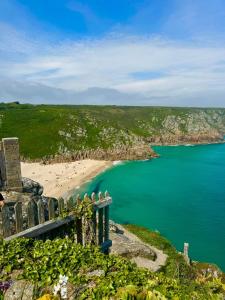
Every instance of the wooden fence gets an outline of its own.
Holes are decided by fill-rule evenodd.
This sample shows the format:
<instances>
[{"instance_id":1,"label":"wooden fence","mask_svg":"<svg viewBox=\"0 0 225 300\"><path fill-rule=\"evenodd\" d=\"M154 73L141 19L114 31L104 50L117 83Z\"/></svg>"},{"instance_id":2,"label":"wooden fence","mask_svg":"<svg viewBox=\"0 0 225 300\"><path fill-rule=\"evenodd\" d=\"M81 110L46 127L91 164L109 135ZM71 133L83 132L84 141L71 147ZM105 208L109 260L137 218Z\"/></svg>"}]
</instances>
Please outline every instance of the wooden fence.
<instances>
[{"instance_id":1,"label":"wooden fence","mask_svg":"<svg viewBox=\"0 0 225 300\"><path fill-rule=\"evenodd\" d=\"M32 199L24 206L21 201L6 203L2 208L0 214L0 233L6 241L8 241L18 237L39 238L53 238L60 235L60 231L64 236L67 230L72 228L75 229L75 236L77 243L80 243L84 245L90 242L90 237L87 236L87 231L92 232L92 238L91 243L101 246L103 252L107 252L112 243L109 237L109 205L113 202L107 191L104 195L100 192L97 196L93 192L90 198L92 200L93 210L93 216L91 222L87 222L84 217L76 217L70 214L63 218L65 211L70 212L73 208L74 203L68 201L67 203L61 198L56 201L56 199L49 198L48 203L45 204L41 199L37 201ZM84 227L85 222L89 227L84 230ZM78 196L78 201L83 201L79 198ZM84 198L88 197L87 193Z\"/></svg>"}]
</instances>

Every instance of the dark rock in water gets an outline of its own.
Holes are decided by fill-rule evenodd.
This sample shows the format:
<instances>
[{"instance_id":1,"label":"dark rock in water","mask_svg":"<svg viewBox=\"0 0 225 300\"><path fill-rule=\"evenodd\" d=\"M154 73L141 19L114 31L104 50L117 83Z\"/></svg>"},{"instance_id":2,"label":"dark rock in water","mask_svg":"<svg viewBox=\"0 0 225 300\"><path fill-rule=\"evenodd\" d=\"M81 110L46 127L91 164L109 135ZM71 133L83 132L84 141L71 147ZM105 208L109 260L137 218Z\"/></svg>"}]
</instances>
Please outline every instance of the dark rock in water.
<instances>
[{"instance_id":1,"label":"dark rock in water","mask_svg":"<svg viewBox=\"0 0 225 300\"><path fill-rule=\"evenodd\" d=\"M22 179L23 191L25 193L32 193L34 195L42 195L43 191L43 186L39 184L40 183L34 181L31 179L23 177Z\"/></svg>"}]
</instances>

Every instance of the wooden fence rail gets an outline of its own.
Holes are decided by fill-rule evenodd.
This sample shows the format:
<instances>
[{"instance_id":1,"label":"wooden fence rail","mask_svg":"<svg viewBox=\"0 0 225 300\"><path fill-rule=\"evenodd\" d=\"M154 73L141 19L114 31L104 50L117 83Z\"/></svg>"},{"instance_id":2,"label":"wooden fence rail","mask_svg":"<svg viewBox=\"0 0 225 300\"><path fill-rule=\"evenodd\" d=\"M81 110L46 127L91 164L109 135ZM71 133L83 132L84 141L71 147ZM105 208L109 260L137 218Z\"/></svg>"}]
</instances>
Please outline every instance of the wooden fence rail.
<instances>
[{"instance_id":1,"label":"wooden fence rail","mask_svg":"<svg viewBox=\"0 0 225 300\"><path fill-rule=\"evenodd\" d=\"M104 252L108 252L109 247L111 246L111 242L109 239L109 207L112 202L110 195L106 191L104 195L101 192L96 196L93 192L90 198L92 200L93 208L93 213L92 222L89 222L86 228L88 232L92 232L92 241L90 241L90 237L88 237L87 232L83 232L85 222L87 222L84 217L76 217L73 215L69 215L63 218L62 216L66 209L67 212L71 210L74 204L69 201L66 204L62 198L61 198L56 201L56 199L49 198L48 203L45 203L41 200L36 201L35 199L32 199L24 206L20 200L16 202L12 206L12 202L3 206L0 212L0 235L7 241L20 237L36 238L53 237L57 236L60 230L67 226L71 229L72 225L75 229L76 241L84 245L91 242L92 243L100 246ZM77 201L82 201L78 196ZM88 197L87 193L84 198L84 199ZM66 234L65 229L62 234Z\"/></svg>"}]
</instances>

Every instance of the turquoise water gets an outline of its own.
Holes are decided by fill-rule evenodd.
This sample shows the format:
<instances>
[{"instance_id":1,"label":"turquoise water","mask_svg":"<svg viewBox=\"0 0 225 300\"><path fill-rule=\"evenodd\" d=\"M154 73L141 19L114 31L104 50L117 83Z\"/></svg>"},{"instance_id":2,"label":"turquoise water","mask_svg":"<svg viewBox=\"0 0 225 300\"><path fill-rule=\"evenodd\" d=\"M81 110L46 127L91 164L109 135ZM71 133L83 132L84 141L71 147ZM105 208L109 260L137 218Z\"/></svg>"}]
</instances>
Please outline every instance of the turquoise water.
<instances>
[{"instance_id":1,"label":"turquoise water","mask_svg":"<svg viewBox=\"0 0 225 300\"><path fill-rule=\"evenodd\" d=\"M155 151L160 154L160 158L147 161L137 161L125 163L116 166L101 174L83 188L88 192L108 190L113 198L113 203L111 207L111 219L120 223L132 223L146 227L158 231L172 242L178 250L182 250L184 242L189 242L190 246L190 255L192 259L197 260L216 263L225 271L225 144L219 144L217 145L165 147L154 147Z\"/></svg>"}]
</instances>

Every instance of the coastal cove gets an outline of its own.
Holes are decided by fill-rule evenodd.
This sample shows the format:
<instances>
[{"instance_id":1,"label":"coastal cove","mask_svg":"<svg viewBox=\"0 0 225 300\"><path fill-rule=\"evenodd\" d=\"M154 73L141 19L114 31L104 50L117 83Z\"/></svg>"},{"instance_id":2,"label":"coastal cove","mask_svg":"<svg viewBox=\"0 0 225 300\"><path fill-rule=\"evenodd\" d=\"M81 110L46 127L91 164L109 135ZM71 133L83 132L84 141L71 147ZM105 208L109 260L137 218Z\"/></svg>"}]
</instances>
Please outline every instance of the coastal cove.
<instances>
[{"instance_id":1,"label":"coastal cove","mask_svg":"<svg viewBox=\"0 0 225 300\"><path fill-rule=\"evenodd\" d=\"M159 154L160 158L144 161L135 161L118 164L102 173L93 180L84 185L79 191L81 193L85 191L89 193L108 189L113 198L110 218L116 222L121 223L137 224L158 231L173 243L177 250L182 251L184 242L190 242L190 257L195 260L217 264L224 272L225 270L225 170L225 144L215 144L213 145L183 146L156 146L152 148Z\"/></svg>"}]
</instances>

